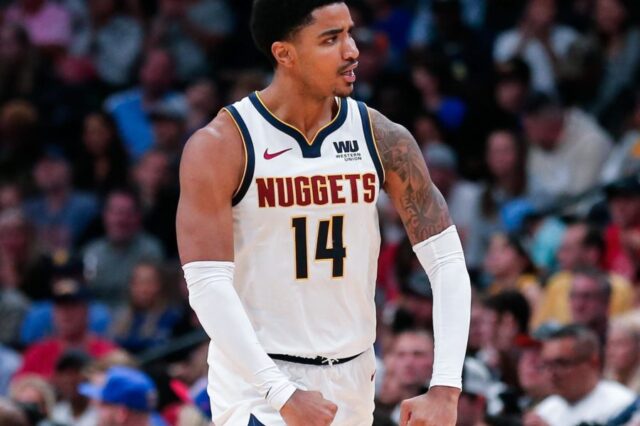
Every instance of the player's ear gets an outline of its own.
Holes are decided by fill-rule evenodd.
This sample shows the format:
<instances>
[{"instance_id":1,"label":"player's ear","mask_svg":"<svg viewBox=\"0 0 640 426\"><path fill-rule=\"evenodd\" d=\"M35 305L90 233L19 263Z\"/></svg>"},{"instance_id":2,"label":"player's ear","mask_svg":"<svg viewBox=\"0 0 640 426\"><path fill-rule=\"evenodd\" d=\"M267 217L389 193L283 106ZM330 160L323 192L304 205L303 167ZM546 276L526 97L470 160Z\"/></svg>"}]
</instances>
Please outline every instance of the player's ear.
<instances>
[{"instance_id":1,"label":"player's ear","mask_svg":"<svg viewBox=\"0 0 640 426\"><path fill-rule=\"evenodd\" d=\"M282 66L286 67L290 67L293 63L294 55L294 51L292 43L277 41L271 45L271 51L277 63Z\"/></svg>"}]
</instances>

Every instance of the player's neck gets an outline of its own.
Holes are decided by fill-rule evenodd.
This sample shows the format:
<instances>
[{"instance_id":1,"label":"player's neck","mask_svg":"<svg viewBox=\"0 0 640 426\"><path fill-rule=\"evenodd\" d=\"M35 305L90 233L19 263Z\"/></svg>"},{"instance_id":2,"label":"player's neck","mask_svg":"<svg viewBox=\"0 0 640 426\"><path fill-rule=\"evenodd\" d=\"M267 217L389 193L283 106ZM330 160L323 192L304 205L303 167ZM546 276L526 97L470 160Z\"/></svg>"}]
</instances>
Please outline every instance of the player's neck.
<instances>
[{"instance_id":1,"label":"player's neck","mask_svg":"<svg viewBox=\"0 0 640 426\"><path fill-rule=\"evenodd\" d=\"M318 97L311 95L298 84L293 84L285 78L276 78L268 87L259 92L259 97L272 114L284 122L293 126L305 134L308 138L312 138L318 129L322 127L332 120L337 110L337 104L334 96Z\"/></svg>"}]
</instances>

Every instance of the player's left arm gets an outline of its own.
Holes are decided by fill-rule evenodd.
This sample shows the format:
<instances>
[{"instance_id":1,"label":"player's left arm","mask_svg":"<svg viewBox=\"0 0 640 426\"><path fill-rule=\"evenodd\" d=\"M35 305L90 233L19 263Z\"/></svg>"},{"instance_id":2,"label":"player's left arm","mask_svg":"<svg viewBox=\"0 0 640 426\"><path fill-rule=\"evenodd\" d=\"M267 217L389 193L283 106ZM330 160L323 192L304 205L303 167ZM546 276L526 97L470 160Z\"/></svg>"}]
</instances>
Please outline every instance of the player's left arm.
<instances>
[{"instance_id":1,"label":"player's left arm","mask_svg":"<svg viewBox=\"0 0 640 426\"><path fill-rule=\"evenodd\" d=\"M417 256L429 277L434 297L433 318L435 348L433 373L429 393L403 402L401 409L401 425L423 425L452 426L456 424L457 404L461 386L461 377L468 337L470 310L470 282L459 237L450 217L444 197L432 182L421 152L414 138L407 129L391 121L375 110L370 110L374 134L385 173L385 189L398 212Z\"/></svg>"}]
</instances>

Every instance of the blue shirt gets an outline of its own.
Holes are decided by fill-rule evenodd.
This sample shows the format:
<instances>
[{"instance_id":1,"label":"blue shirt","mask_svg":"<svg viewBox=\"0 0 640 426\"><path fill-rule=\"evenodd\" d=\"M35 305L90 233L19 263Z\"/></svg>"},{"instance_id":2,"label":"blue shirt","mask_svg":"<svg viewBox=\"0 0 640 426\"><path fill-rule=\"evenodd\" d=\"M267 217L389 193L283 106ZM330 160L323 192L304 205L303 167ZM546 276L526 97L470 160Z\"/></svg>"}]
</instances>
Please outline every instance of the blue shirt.
<instances>
[{"instance_id":1,"label":"blue shirt","mask_svg":"<svg viewBox=\"0 0 640 426\"><path fill-rule=\"evenodd\" d=\"M25 202L24 211L29 220L37 227L39 236L52 247L59 248L68 248L78 241L87 227L99 212L99 204L95 196L87 193L74 192L70 194L64 206L57 211L51 211L44 197L37 197Z\"/></svg>"},{"instance_id":2,"label":"blue shirt","mask_svg":"<svg viewBox=\"0 0 640 426\"><path fill-rule=\"evenodd\" d=\"M168 105L186 110L186 101L183 94L176 92L169 92L163 96L161 100L154 105L149 105L145 106L143 103L143 94L141 88L136 88L126 91L117 93L108 98L105 103L105 110L112 115L116 122L121 137L129 153L132 160L136 161L153 146L154 139L151 122L149 118L149 110L164 105Z\"/></svg>"},{"instance_id":3,"label":"blue shirt","mask_svg":"<svg viewBox=\"0 0 640 426\"><path fill-rule=\"evenodd\" d=\"M49 301L42 301L33 303L26 316L22 324L20 335L20 342L25 346L29 345L53 334L53 303ZM107 333L111 323L111 314L106 305L96 302L89 303L89 330L104 337Z\"/></svg>"}]
</instances>

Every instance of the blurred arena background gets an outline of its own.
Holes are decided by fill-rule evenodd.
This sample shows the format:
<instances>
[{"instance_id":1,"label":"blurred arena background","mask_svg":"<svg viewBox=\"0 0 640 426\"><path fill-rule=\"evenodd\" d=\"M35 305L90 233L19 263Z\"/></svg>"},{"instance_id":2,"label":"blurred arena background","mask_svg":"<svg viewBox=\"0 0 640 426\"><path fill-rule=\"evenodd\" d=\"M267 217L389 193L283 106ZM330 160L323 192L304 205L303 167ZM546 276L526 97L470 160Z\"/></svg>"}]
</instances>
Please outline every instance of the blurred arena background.
<instances>
[{"instance_id":1,"label":"blurred arena background","mask_svg":"<svg viewBox=\"0 0 640 426\"><path fill-rule=\"evenodd\" d=\"M471 328L458 425L640 425L640 111L640 1L633 0L348 0L356 26L353 35L361 53L354 96L407 127L419 142L433 179L445 196L462 239L474 290ZM112 403L120 409L140 414L140 424L207 425L206 339L189 307L177 254L174 223L178 194L177 170L184 141L223 107L266 85L271 69L253 46L248 27L250 0L0 0L0 425L96 425L98 417L94 401L78 392L79 383L113 383ZM377 285L378 324L375 425L397 425L400 400L422 393L429 383L433 353L430 285L388 200L382 199L379 206L383 238Z\"/></svg>"}]
</instances>

